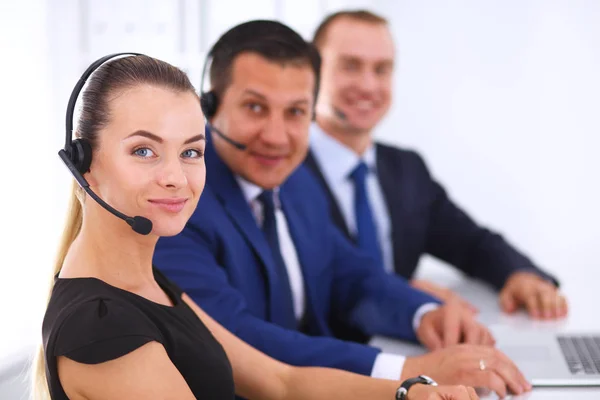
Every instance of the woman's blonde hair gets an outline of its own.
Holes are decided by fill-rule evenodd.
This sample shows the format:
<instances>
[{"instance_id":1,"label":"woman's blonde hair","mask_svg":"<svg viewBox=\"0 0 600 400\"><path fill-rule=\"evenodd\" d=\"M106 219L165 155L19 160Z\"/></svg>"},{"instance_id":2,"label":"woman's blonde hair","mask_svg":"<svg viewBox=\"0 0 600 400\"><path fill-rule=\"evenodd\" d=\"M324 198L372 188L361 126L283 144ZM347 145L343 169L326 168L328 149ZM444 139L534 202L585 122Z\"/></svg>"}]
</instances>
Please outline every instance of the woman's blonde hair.
<instances>
[{"instance_id":1,"label":"woman's blonde hair","mask_svg":"<svg viewBox=\"0 0 600 400\"><path fill-rule=\"evenodd\" d=\"M107 125L110 116L109 101L109 94L135 86L145 84L166 88L179 92L188 92L196 94L195 90L186 74L179 69L163 61L146 56L132 56L112 60L100 66L88 80L86 89L82 93L82 108L78 123L76 136L88 140L94 153L97 146L97 138L99 131ZM81 230L83 219L83 206L85 194L74 180L66 223L60 243L51 278L48 300L49 300L54 286L54 279L61 269L70 247ZM40 347L33 361L32 386L34 400L45 400L50 398L46 372L46 359L43 346Z\"/></svg>"},{"instance_id":2,"label":"woman's blonde hair","mask_svg":"<svg viewBox=\"0 0 600 400\"><path fill-rule=\"evenodd\" d=\"M65 227L60 242L58 251L52 273L48 298L49 300L54 282L54 278L59 272L63 264L64 260L71 245L77 236L82 226L82 205L77 193L80 189L75 181L73 181L71 197L69 201L68 215ZM33 362L33 394L35 399L50 399L46 378L45 361L43 348L40 345Z\"/></svg>"}]
</instances>

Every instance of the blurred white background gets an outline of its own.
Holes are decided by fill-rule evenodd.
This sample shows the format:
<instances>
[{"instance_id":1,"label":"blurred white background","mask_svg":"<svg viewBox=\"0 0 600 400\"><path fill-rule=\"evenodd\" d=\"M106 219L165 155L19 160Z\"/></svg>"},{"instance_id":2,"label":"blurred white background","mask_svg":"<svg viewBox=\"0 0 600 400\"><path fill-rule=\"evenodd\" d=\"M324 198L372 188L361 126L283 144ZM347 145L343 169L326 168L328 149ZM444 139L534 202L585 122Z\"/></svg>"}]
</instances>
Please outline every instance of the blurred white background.
<instances>
[{"instance_id":1,"label":"blurred white background","mask_svg":"<svg viewBox=\"0 0 600 400\"><path fill-rule=\"evenodd\" d=\"M64 143L64 117L67 98L78 77L91 61L113 51L136 51L164 59L186 70L198 87L204 54L217 37L232 25L254 18L275 18L287 23L308 39L324 15L342 8L368 8L389 18L398 48L394 107L376 134L382 140L419 150L454 199L480 221L500 231L543 266L564 280L600 266L599 226L600 222L600 158L596 154L600 141L600 2L593 0L457 0L450 1L394 0L253 0L5 0L0 3L0 127L5 144L0 159L2 191L0 213L4 234L0 246L3 272L0 285L0 399L26 398L22 388L24 362L40 335L40 324L53 257L65 214L70 178L56 154ZM426 268L442 268L426 257Z\"/></svg>"}]
</instances>

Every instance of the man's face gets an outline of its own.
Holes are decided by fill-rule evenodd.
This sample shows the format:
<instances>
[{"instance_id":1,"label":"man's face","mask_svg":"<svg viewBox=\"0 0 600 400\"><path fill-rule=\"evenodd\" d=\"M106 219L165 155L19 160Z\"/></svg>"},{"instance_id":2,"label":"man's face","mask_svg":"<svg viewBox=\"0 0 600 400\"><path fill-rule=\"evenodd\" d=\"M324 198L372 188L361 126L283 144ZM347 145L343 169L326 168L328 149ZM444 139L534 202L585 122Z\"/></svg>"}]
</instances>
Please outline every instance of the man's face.
<instances>
[{"instance_id":1,"label":"man's face","mask_svg":"<svg viewBox=\"0 0 600 400\"><path fill-rule=\"evenodd\" d=\"M235 60L232 67L232 78L222 97L216 114L211 122L215 127L234 140L246 145L246 150L239 150L216 135L212 135L216 151L233 172L267 190L282 184L304 159L308 148L309 127L311 122L314 97L315 74L308 63L279 63L270 61L255 53L242 53Z\"/></svg>"},{"instance_id":2,"label":"man's face","mask_svg":"<svg viewBox=\"0 0 600 400\"><path fill-rule=\"evenodd\" d=\"M386 113L391 105L392 80L394 61L394 44L387 25L360 21L348 18L340 18L329 26L320 50L322 58L322 67L321 86L317 108L318 117L324 119L338 127L360 132L370 132Z\"/></svg>"}]
</instances>

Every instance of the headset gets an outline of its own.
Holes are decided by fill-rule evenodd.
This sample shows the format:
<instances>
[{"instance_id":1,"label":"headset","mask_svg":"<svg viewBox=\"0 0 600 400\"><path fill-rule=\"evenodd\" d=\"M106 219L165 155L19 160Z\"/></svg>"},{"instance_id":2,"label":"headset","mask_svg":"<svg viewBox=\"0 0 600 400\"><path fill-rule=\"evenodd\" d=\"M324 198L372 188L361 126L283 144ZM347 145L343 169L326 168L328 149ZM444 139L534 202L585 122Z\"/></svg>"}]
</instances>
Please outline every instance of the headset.
<instances>
[{"instance_id":1,"label":"headset","mask_svg":"<svg viewBox=\"0 0 600 400\"><path fill-rule=\"evenodd\" d=\"M210 123L210 119L216 114L219 102L217 94L212 90L205 92L203 90L203 85L205 81L205 76L208 69L209 61L212 61L212 55L216 46L216 43L211 49L207 55L202 71L200 87L200 98L201 108L206 120L206 125L211 132L214 132L227 142L239 150L246 150L247 146L244 144L233 139L226 135L219 129Z\"/></svg>"},{"instance_id":2,"label":"headset","mask_svg":"<svg viewBox=\"0 0 600 400\"><path fill-rule=\"evenodd\" d=\"M210 131L214 132L227 142L240 150L245 150L247 146L230 138L210 123L210 119L217 113L219 102L218 96L213 89L205 93L203 89L209 65L213 61L215 53L226 49L232 59L242 52L255 50L265 38L278 41L287 46L295 46L299 43L306 43L303 38L290 28L276 21L268 20L254 20L235 26L221 36L208 52L202 71L200 86L200 95L201 107L206 119L206 124ZM311 66L315 74L315 89L314 93L315 105L319 90L321 57L313 44L308 43L313 53L311 59ZM291 40L292 35L296 41Z\"/></svg>"},{"instance_id":3,"label":"headset","mask_svg":"<svg viewBox=\"0 0 600 400\"><path fill-rule=\"evenodd\" d=\"M147 218L140 216L130 217L118 211L109 205L96 195L83 175L89 171L92 160L92 148L90 142L84 138L73 139L73 118L75 111L75 106L80 92L90 76L101 66L108 61L117 57L126 56L143 56L143 54L137 53L116 53L102 57L91 64L82 75L75 86L70 96L67 108L66 117L66 127L65 144L63 149L59 150L58 154L81 188L101 206L112 214L126 221L132 228L136 232L143 235L149 234L152 229L152 222Z\"/></svg>"}]
</instances>

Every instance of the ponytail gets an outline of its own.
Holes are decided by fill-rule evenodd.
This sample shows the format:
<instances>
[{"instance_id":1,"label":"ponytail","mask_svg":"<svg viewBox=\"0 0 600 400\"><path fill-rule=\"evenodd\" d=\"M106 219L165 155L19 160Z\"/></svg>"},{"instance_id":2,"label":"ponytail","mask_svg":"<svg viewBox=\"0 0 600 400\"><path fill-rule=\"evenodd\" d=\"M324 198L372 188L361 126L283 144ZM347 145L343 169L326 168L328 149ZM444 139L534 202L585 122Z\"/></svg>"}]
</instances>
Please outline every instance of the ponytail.
<instances>
[{"instance_id":1,"label":"ponytail","mask_svg":"<svg viewBox=\"0 0 600 400\"><path fill-rule=\"evenodd\" d=\"M50 281L47 301L49 301L54 285L54 278L61 270L64 260L71 245L81 230L82 222L82 207L78 192L80 189L74 180L72 190L66 224L63 233ZM50 400L50 395L46 378L46 372L44 350L41 344L33 361L32 385L33 399L38 400Z\"/></svg>"}]
</instances>

